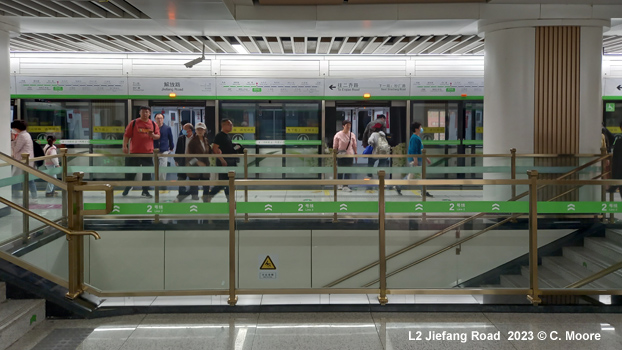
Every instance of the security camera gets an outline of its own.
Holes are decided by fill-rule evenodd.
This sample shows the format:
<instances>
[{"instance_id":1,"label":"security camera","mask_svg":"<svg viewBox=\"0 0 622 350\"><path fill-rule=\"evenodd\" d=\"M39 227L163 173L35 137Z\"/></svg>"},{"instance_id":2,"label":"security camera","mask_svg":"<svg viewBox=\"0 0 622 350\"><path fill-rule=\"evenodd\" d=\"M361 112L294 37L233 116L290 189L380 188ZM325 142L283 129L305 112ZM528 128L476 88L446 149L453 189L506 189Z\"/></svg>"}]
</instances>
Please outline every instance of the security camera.
<instances>
[{"instance_id":1,"label":"security camera","mask_svg":"<svg viewBox=\"0 0 622 350\"><path fill-rule=\"evenodd\" d=\"M184 64L186 67L187 68L191 68L195 65L203 61L205 59L203 56L192 60Z\"/></svg>"},{"instance_id":2,"label":"security camera","mask_svg":"<svg viewBox=\"0 0 622 350\"><path fill-rule=\"evenodd\" d=\"M187 68L191 68L195 65L205 60L205 44L203 43L202 55L199 57L184 64L186 67Z\"/></svg>"}]
</instances>

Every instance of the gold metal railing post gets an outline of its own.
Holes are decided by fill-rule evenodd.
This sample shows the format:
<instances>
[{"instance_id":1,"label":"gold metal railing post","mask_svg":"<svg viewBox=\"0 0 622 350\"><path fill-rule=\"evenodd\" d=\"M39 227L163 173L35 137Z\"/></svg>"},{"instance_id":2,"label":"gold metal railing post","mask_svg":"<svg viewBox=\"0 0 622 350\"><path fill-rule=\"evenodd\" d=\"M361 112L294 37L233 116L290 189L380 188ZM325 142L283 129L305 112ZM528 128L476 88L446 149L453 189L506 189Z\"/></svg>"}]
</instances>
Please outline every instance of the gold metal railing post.
<instances>
[{"instance_id":1,"label":"gold metal railing post","mask_svg":"<svg viewBox=\"0 0 622 350\"><path fill-rule=\"evenodd\" d=\"M378 171L379 185L378 191L379 195L378 202L379 214L379 250L380 292L378 299L381 305L387 304L388 300L387 296L386 271L387 268L386 263L386 247L385 224L385 171L383 170Z\"/></svg>"},{"instance_id":2,"label":"gold metal railing post","mask_svg":"<svg viewBox=\"0 0 622 350\"><path fill-rule=\"evenodd\" d=\"M606 165L607 159L603 159L601 162L601 179L604 180L605 178L604 174L605 174ZM601 186L601 201L604 202L606 201L606 188L603 184L603 186ZM601 147L601 157L607 155L607 148L605 147ZM605 221L606 219L606 214L602 213L602 220Z\"/></svg>"},{"instance_id":3,"label":"gold metal railing post","mask_svg":"<svg viewBox=\"0 0 622 350\"><path fill-rule=\"evenodd\" d=\"M337 180L338 178L337 154L338 150L337 149L333 149L332 157L333 163L333 180ZM337 200L337 193L338 185L334 185L333 188L334 198L334 202L338 201ZM337 213L334 213L333 219L333 223L338 221L337 217Z\"/></svg>"},{"instance_id":4,"label":"gold metal railing post","mask_svg":"<svg viewBox=\"0 0 622 350\"><path fill-rule=\"evenodd\" d=\"M516 179L516 148L512 148L510 149L511 155L511 179L514 180ZM514 185L511 185L511 198L517 197L516 196L516 185L512 184ZM513 223L517 223L517 220L518 219L514 218L510 221Z\"/></svg>"},{"instance_id":5,"label":"gold metal railing post","mask_svg":"<svg viewBox=\"0 0 622 350\"><path fill-rule=\"evenodd\" d=\"M60 148L62 172L61 177L62 182L67 182L68 167L67 154L67 148ZM68 198L66 190L62 190L62 218L62 225L67 227L67 217L68 213L67 204L67 198Z\"/></svg>"},{"instance_id":6,"label":"gold metal railing post","mask_svg":"<svg viewBox=\"0 0 622 350\"><path fill-rule=\"evenodd\" d=\"M537 233L537 228L538 224L537 219L537 212L538 184L537 186L538 171L534 170L528 172L530 182L529 189L529 261L530 293L528 298L534 306L541 303L541 299L539 297L540 292L538 286L538 256Z\"/></svg>"},{"instance_id":7,"label":"gold metal railing post","mask_svg":"<svg viewBox=\"0 0 622 350\"><path fill-rule=\"evenodd\" d=\"M68 280L68 292L65 296L69 299L74 299L85 291L84 280L84 235L67 235L68 245L68 263L69 267ZM83 192L75 189L75 187L85 184L82 181L84 173L80 172L76 172L73 176L67 176L67 182L68 204L68 229L72 231L83 231L83 219L82 215L83 205Z\"/></svg>"},{"instance_id":8,"label":"gold metal railing post","mask_svg":"<svg viewBox=\"0 0 622 350\"><path fill-rule=\"evenodd\" d=\"M421 179L425 180L427 176L426 174L427 170L427 150L423 148L422 153L422 168ZM421 192L422 202L425 202L426 200L427 187L425 186L421 186ZM422 221L426 221L426 214L422 212Z\"/></svg>"},{"instance_id":9,"label":"gold metal railing post","mask_svg":"<svg viewBox=\"0 0 622 350\"><path fill-rule=\"evenodd\" d=\"M159 176L159 170L160 172L159 163L159 149L154 148L153 152L154 174L154 181L160 181ZM154 185L154 201L155 203L159 203L160 196L159 193L160 186L156 185L155 187ZM158 214L155 214L154 221L154 223L158 223L160 222Z\"/></svg>"},{"instance_id":10,"label":"gold metal railing post","mask_svg":"<svg viewBox=\"0 0 622 350\"><path fill-rule=\"evenodd\" d=\"M244 179L247 180L248 178L248 151L249 150L245 149L243 150L244 156ZM248 186L244 186L244 201L248 203ZM249 217L248 213L245 213L245 222L249 222Z\"/></svg>"},{"instance_id":11,"label":"gold metal railing post","mask_svg":"<svg viewBox=\"0 0 622 350\"><path fill-rule=\"evenodd\" d=\"M232 306L236 305L238 298L236 294L235 271L236 273L235 256L235 210L236 206L235 183L235 171L228 171L229 185L229 293L228 304Z\"/></svg>"},{"instance_id":12,"label":"gold metal railing post","mask_svg":"<svg viewBox=\"0 0 622 350\"><path fill-rule=\"evenodd\" d=\"M609 223L612 224L615 222L614 215L614 213L610 213L609 216ZM614 198L615 192L610 192L609 195L609 201L612 202L614 201Z\"/></svg>"},{"instance_id":13,"label":"gold metal railing post","mask_svg":"<svg viewBox=\"0 0 622 350\"><path fill-rule=\"evenodd\" d=\"M30 196L29 189L29 173L22 170L23 175L22 192L23 197L22 200L22 205L24 209L29 209L29 200ZM29 216L24 213L22 217L23 225L23 236L22 240L24 244L28 241L30 228L29 227ZM21 155L23 163L29 166L29 157L30 157L29 153L22 153Z\"/></svg>"}]
</instances>

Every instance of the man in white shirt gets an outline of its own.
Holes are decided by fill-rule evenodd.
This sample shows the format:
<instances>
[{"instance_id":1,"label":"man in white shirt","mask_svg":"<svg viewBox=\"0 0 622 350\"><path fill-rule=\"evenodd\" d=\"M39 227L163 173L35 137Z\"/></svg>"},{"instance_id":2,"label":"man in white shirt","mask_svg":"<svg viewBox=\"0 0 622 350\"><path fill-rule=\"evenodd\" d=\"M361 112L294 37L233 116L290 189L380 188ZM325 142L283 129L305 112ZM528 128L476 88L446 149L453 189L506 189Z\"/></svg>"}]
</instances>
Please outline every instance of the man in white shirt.
<instances>
[{"instance_id":1,"label":"man in white shirt","mask_svg":"<svg viewBox=\"0 0 622 350\"><path fill-rule=\"evenodd\" d=\"M336 133L333 140L333 149L337 150L338 154L347 155L353 155L357 154L357 142L356 135L351 132L351 121L347 120L342 121L343 130ZM337 158L338 167L348 167L353 165L355 158ZM349 179L352 177L347 173L338 173L338 179ZM347 186L339 186L340 189L346 192L351 192L351 189Z\"/></svg>"}]
</instances>

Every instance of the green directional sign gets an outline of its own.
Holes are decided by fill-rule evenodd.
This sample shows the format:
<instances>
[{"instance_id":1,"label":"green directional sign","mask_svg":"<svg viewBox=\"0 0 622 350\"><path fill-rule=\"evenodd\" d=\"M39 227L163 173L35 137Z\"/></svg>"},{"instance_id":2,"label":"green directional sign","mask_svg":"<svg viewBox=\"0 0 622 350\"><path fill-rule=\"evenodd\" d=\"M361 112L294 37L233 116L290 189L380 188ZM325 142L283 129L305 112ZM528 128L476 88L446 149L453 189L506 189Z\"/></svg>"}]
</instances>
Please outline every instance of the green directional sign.
<instances>
[{"instance_id":1,"label":"green directional sign","mask_svg":"<svg viewBox=\"0 0 622 350\"><path fill-rule=\"evenodd\" d=\"M585 201L581 202L539 202L538 205L537 211L544 214L549 213L566 214L579 213L583 214L610 213L618 213L622 212L622 203L619 204L614 202L592 202Z\"/></svg>"},{"instance_id":2,"label":"green directional sign","mask_svg":"<svg viewBox=\"0 0 622 350\"><path fill-rule=\"evenodd\" d=\"M606 103L606 112L615 112L615 103Z\"/></svg>"},{"instance_id":3,"label":"green directional sign","mask_svg":"<svg viewBox=\"0 0 622 350\"><path fill-rule=\"evenodd\" d=\"M509 202L481 201L449 202L386 202L385 207L386 213L440 213L463 212L507 213L528 213L530 205L526 202L519 202L513 201Z\"/></svg>"},{"instance_id":4,"label":"green directional sign","mask_svg":"<svg viewBox=\"0 0 622 350\"><path fill-rule=\"evenodd\" d=\"M378 203L373 201L359 202L353 202L348 202L247 202L237 202L237 212L240 213L324 213L332 213L336 212L343 213L378 213Z\"/></svg>"},{"instance_id":5,"label":"green directional sign","mask_svg":"<svg viewBox=\"0 0 622 350\"><path fill-rule=\"evenodd\" d=\"M113 209L110 215L141 215L160 214L164 215L169 214L228 214L229 210L229 203L119 203L113 205ZM105 204L101 203L84 203L84 210L100 210L105 209Z\"/></svg>"}]
</instances>

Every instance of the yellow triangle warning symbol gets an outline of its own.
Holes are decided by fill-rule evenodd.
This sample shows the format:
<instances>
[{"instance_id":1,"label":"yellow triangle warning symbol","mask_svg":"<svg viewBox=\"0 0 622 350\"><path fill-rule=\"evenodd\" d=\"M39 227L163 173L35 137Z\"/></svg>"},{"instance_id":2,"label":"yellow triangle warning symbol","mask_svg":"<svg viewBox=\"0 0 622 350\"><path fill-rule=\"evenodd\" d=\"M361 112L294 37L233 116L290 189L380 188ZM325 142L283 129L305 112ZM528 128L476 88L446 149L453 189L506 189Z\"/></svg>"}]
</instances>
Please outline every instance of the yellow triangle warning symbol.
<instances>
[{"instance_id":1,"label":"yellow triangle warning symbol","mask_svg":"<svg viewBox=\"0 0 622 350\"><path fill-rule=\"evenodd\" d=\"M260 268L260 270L276 270L276 266L274 264L272 260L269 256L266 256L266 257L262 264Z\"/></svg>"}]
</instances>

